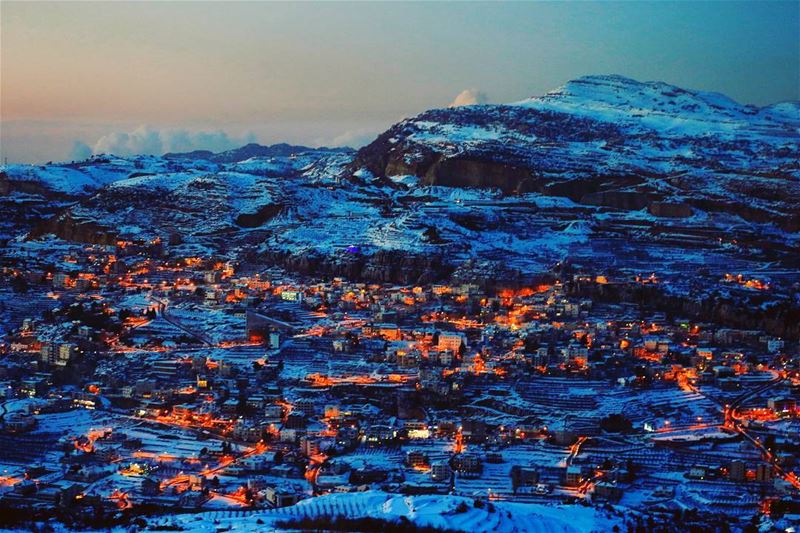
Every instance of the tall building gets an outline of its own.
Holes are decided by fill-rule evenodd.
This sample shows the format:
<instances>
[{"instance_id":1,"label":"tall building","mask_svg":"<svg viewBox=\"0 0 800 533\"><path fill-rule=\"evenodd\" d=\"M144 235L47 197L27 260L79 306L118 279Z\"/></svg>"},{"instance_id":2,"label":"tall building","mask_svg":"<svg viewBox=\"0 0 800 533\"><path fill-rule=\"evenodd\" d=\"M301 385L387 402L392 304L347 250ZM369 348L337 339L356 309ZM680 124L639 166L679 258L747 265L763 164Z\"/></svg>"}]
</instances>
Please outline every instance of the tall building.
<instances>
[{"instance_id":1,"label":"tall building","mask_svg":"<svg viewBox=\"0 0 800 533\"><path fill-rule=\"evenodd\" d=\"M467 343L463 333L440 333L437 347L441 350L450 350L457 353L463 344L465 347Z\"/></svg>"},{"instance_id":2,"label":"tall building","mask_svg":"<svg viewBox=\"0 0 800 533\"><path fill-rule=\"evenodd\" d=\"M737 460L732 460L729 467L729 472L728 476L731 481L735 481L740 482L746 480L746 467L743 461Z\"/></svg>"},{"instance_id":3,"label":"tall building","mask_svg":"<svg viewBox=\"0 0 800 533\"><path fill-rule=\"evenodd\" d=\"M773 475L773 470L771 465L765 463L757 464L756 473L756 481L761 482L768 482L772 479Z\"/></svg>"}]
</instances>

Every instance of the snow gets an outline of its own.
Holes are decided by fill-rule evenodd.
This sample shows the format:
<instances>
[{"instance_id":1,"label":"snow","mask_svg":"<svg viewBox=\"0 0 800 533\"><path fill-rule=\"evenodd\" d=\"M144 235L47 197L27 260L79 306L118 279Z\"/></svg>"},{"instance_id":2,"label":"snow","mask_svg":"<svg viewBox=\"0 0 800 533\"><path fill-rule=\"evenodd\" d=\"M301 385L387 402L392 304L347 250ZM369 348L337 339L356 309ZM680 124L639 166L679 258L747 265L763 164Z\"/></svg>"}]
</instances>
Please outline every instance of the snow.
<instances>
[{"instance_id":1,"label":"snow","mask_svg":"<svg viewBox=\"0 0 800 533\"><path fill-rule=\"evenodd\" d=\"M589 507L574 505L555 506L501 502L485 502L478 507L472 499L445 495L401 496L378 491L369 491L361 493L330 494L302 501L293 506L272 511L240 512L211 512L179 516L175 520L188 531L209 532L227 528L233 531L249 531L274 527L281 523L303 518L336 517L359 518L370 517L395 522L404 517L419 526L470 532L584 533L610 531L614 525L622 525L620 517L610 516Z\"/></svg>"},{"instance_id":2,"label":"snow","mask_svg":"<svg viewBox=\"0 0 800 533\"><path fill-rule=\"evenodd\" d=\"M761 118L761 113L754 107L741 105L724 95L717 93L685 90L662 82L640 82L620 76L587 76L572 81L542 96L524 100L513 105L543 110L552 110L587 116L600 120L616 122L625 121L638 121L651 128L665 131L674 130L695 135L709 135L737 129L748 124L755 118ZM780 104L764 109L778 120L786 120L798 124L800 117L792 104Z\"/></svg>"},{"instance_id":3,"label":"snow","mask_svg":"<svg viewBox=\"0 0 800 533\"><path fill-rule=\"evenodd\" d=\"M10 180L30 179L75 192L108 184L95 195L66 210L72 216L113 230L123 239L146 240L178 234L184 244L169 246L175 254L236 257L244 251L323 255L335 261L354 259L343 251L355 244L366 257L384 249L444 258L456 264L473 258L514 271L540 272L567 258L579 265L603 265L623 268L680 272L703 265L713 269L735 262L745 271L761 268L755 255L721 237L740 233L765 236L770 242L798 246L800 234L783 231L777 222L749 222L730 212L703 211L694 200L712 200L762 210L779 221L800 198L800 176L791 154L798 153L798 104L790 102L759 109L737 104L724 96L681 89L661 83L642 83L617 76L593 76L575 80L545 95L515 104L434 110L401 122L391 130L391 147L408 160L418 160L431 151L447 157L475 157L533 168L543 187L602 176L639 176L643 183L619 188L623 192L643 192L664 197L667 201L693 203L691 217L680 219L658 218L644 209L627 211L578 203L582 200L533 192L510 197L497 190L423 185L423 179L406 174L391 177L392 188L366 170L350 168L353 154L306 153L293 157L256 157L230 164L143 156L130 158L98 157L83 163L7 168ZM709 238L703 251L665 242L664 232L653 228L664 228L674 240L715 228L720 239Z\"/></svg>"},{"instance_id":4,"label":"snow","mask_svg":"<svg viewBox=\"0 0 800 533\"><path fill-rule=\"evenodd\" d=\"M138 156L130 158L120 158L112 156L95 156L85 161L74 163L49 164L40 166L32 165L7 165L1 168L8 176L10 181L18 181L38 183L56 192L73 195L83 194L97 190L105 186L127 178L134 173L160 173L165 171L169 166L168 162L160 158L149 156Z\"/></svg>"}]
</instances>

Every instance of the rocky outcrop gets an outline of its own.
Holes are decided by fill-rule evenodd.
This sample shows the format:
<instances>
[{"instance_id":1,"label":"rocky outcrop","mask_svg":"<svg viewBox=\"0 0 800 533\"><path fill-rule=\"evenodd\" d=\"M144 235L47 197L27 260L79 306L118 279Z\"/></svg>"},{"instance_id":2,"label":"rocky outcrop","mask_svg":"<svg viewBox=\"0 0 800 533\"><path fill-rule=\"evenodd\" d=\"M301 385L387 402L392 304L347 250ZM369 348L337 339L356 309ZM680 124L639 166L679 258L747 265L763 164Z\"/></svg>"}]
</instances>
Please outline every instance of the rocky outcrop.
<instances>
[{"instance_id":1,"label":"rocky outcrop","mask_svg":"<svg viewBox=\"0 0 800 533\"><path fill-rule=\"evenodd\" d=\"M283 206L279 204L269 204L261 207L253 213L243 213L237 216L235 223L241 227L250 228L259 227L282 211Z\"/></svg>"},{"instance_id":2,"label":"rocky outcrop","mask_svg":"<svg viewBox=\"0 0 800 533\"><path fill-rule=\"evenodd\" d=\"M410 284L425 284L444 279L452 272L452 267L440 256L426 256L406 253L394 250L380 250L370 255L350 254L346 252L336 255L323 255L313 252L294 254L274 251L266 253L261 259L271 264L275 264L302 275L323 278L343 277L352 280L387 283Z\"/></svg>"},{"instance_id":3,"label":"rocky outcrop","mask_svg":"<svg viewBox=\"0 0 800 533\"><path fill-rule=\"evenodd\" d=\"M425 184L458 187L498 188L507 194L517 191L522 183L534 179L531 170L502 162L472 158L438 158L424 173L421 180Z\"/></svg>"},{"instance_id":4,"label":"rocky outcrop","mask_svg":"<svg viewBox=\"0 0 800 533\"><path fill-rule=\"evenodd\" d=\"M117 233L109 228L100 225L93 221L73 217L67 210L59 215L43 221L36 225L28 234L28 238L34 239L47 234L53 234L60 238L70 241L104 245L114 245L117 240Z\"/></svg>"},{"instance_id":5,"label":"rocky outcrop","mask_svg":"<svg viewBox=\"0 0 800 533\"><path fill-rule=\"evenodd\" d=\"M788 301L776 301L764 306L771 296L758 293L751 295L742 295L738 298L713 294L703 298L687 294L680 295L668 293L656 285L647 285L622 283L616 284L601 284L590 282L568 282L565 287L569 295L590 298L595 302L634 303L646 309L664 312L677 316L688 317L696 321L717 323L725 327L747 330L762 330L773 335L795 340L800 338L800 307Z\"/></svg>"}]
</instances>

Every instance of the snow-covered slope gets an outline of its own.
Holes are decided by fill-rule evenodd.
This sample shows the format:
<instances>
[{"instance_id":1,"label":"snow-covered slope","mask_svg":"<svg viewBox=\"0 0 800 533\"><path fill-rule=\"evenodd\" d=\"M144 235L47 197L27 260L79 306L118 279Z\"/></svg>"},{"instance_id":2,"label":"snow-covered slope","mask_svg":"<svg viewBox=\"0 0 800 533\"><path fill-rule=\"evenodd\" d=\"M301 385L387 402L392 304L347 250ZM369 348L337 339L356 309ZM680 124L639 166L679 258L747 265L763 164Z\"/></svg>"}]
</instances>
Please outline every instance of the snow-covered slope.
<instances>
[{"instance_id":1,"label":"snow-covered slope","mask_svg":"<svg viewBox=\"0 0 800 533\"><path fill-rule=\"evenodd\" d=\"M274 158L253 158L229 164L211 163L203 159L176 162L165 158L157 158L143 171L113 182L37 228L34 235L51 232L72 238L92 240L92 234L100 235L100 243L109 241L107 235L113 234L113 239L144 242L160 238L205 254L220 253L226 244L247 240L249 231L261 227L272 218L290 207L301 171L319 159L319 154L306 156ZM302 178L302 183L312 187L313 180ZM88 231L81 231L81 227L88 227Z\"/></svg>"},{"instance_id":2,"label":"snow-covered slope","mask_svg":"<svg viewBox=\"0 0 800 533\"><path fill-rule=\"evenodd\" d=\"M330 494L302 501L294 506L270 511L250 513L231 511L186 515L178 519L179 525L189 531L217 531L229 528L233 531L249 531L268 528L305 518L376 518L397 524L402 518L419 527L432 527L444 530L469 532L584 533L611 531L615 525L623 526L620 517L606 515L595 509L576 505L558 506L496 502L476 506L473 500L461 497L442 495L404 496L375 491L347 494Z\"/></svg>"},{"instance_id":3,"label":"snow-covered slope","mask_svg":"<svg viewBox=\"0 0 800 533\"><path fill-rule=\"evenodd\" d=\"M618 207L637 196L639 208L655 199L701 205L712 203L717 211L733 207L750 219L769 218L788 220L797 228L800 209L800 104L792 102L761 108L741 105L720 94L690 91L658 82L641 83L621 76L589 76L572 81L545 95L509 105L487 105L431 110L395 125L358 153L352 170L365 169L380 177L412 174L431 184L498 187L506 191L536 191L569 197L577 201Z\"/></svg>"},{"instance_id":4,"label":"snow-covered slope","mask_svg":"<svg viewBox=\"0 0 800 533\"><path fill-rule=\"evenodd\" d=\"M143 155L128 157L100 154L80 162L50 163L43 165L12 164L0 167L0 184L10 190L27 191L34 190L57 195L80 196L92 193L109 184L131 177L179 172L187 169L211 172L221 168L220 164L246 165L247 159L265 167L272 160L315 157L321 154L349 154L352 150L344 148L329 149L279 144L268 146L249 144L240 148L218 153L206 151L166 154L162 157Z\"/></svg>"},{"instance_id":5,"label":"snow-covered slope","mask_svg":"<svg viewBox=\"0 0 800 533\"><path fill-rule=\"evenodd\" d=\"M449 274L452 270L481 271L490 279L517 278L547 270L565 260L585 268L667 274L685 282L700 270L717 279L725 272L770 269L786 277L800 262L800 171L797 102L759 108L740 105L721 95L684 90L661 83L642 83L615 76L593 76L576 80L543 96L508 105L432 110L397 124L359 152L310 150L298 153L289 145L232 150L211 161L206 153L164 157L96 158L79 164L6 168L13 189L25 175L64 192L106 185L52 216L53 206L19 222L31 238L51 233L66 239L111 243L119 240L148 241L158 237L176 253L215 254L281 264L308 274L362 277L375 280L414 283ZM13 193L4 200L18 206L29 200ZM251 154L262 149L285 155L264 157Z\"/></svg>"},{"instance_id":6,"label":"snow-covered slope","mask_svg":"<svg viewBox=\"0 0 800 533\"><path fill-rule=\"evenodd\" d=\"M541 110L550 110L590 116L600 120L631 123L639 120L645 113L651 121L644 124L659 130L669 129L672 124L659 124L659 117L677 121L678 126L684 121L695 121L704 125L703 134L711 128L721 131L749 127L760 124L766 127L792 124L794 128L800 127L800 117L770 113L768 107L763 111L757 107L739 104L723 94L708 92L687 90L661 82L640 82L620 76L588 76L574 80L542 96L524 100L513 105ZM682 133L696 133L688 130Z\"/></svg>"},{"instance_id":7,"label":"snow-covered slope","mask_svg":"<svg viewBox=\"0 0 800 533\"><path fill-rule=\"evenodd\" d=\"M7 165L1 168L3 178L11 190L40 189L44 192L74 196L89 194L109 184L136 174L149 173L160 173L181 168L175 164L158 157L148 156L140 156L128 158L100 155L81 162L40 165Z\"/></svg>"}]
</instances>

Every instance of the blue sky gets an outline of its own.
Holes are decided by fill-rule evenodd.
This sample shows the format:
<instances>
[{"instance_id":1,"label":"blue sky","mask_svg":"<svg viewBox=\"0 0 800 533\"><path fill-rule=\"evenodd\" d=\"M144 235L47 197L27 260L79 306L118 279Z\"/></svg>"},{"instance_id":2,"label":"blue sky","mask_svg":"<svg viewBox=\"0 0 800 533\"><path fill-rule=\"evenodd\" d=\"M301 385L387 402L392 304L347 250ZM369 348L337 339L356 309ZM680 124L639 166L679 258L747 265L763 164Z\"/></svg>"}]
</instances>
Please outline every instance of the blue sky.
<instances>
[{"instance_id":1,"label":"blue sky","mask_svg":"<svg viewBox=\"0 0 800 533\"><path fill-rule=\"evenodd\" d=\"M59 160L99 149L131 150L185 147L221 149L252 139L265 143L284 141L311 144L362 144L395 121L430 108L446 106L463 90L480 91L493 103L515 101L545 92L581 75L617 73L641 80L661 80L684 87L722 92L741 102L760 105L800 98L800 2L677 2L362 3L82 2L38 3L0 2L0 120L0 152L11 161Z\"/></svg>"}]
</instances>

